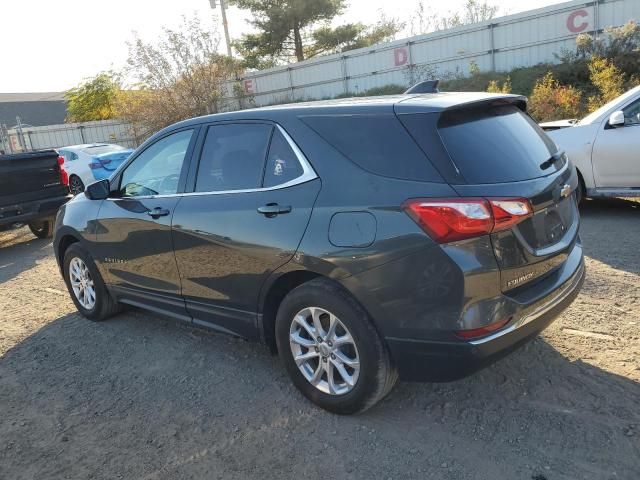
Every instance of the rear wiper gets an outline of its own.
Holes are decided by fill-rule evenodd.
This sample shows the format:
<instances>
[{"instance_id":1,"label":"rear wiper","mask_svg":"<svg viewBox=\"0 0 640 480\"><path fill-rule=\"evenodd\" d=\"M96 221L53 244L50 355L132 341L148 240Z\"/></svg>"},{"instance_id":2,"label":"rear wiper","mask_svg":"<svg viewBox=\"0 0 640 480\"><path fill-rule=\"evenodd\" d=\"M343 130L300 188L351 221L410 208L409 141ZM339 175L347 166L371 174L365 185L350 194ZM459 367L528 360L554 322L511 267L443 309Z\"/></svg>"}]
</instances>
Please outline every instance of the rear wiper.
<instances>
[{"instance_id":1,"label":"rear wiper","mask_svg":"<svg viewBox=\"0 0 640 480\"><path fill-rule=\"evenodd\" d=\"M540 165L541 170L545 170L550 167L558 161L562 159L564 155L564 151L559 151L547 160L541 164Z\"/></svg>"}]
</instances>

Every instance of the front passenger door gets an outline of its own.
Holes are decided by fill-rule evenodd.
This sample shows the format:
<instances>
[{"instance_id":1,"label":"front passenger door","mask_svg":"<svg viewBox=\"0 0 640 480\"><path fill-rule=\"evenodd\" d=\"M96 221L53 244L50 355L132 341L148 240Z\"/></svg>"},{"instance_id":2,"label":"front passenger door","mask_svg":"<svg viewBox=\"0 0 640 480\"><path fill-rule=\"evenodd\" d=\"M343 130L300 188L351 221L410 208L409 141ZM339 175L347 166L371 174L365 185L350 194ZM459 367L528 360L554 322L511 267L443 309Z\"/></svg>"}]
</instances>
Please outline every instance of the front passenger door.
<instances>
[{"instance_id":1,"label":"front passenger door","mask_svg":"<svg viewBox=\"0 0 640 480\"><path fill-rule=\"evenodd\" d=\"M625 125L621 127L611 128L606 125L600 130L595 142L592 155L595 178L597 187L612 188L618 187L623 188L640 188L640 99L639 98L623 109L625 116Z\"/></svg>"},{"instance_id":2,"label":"front passenger door","mask_svg":"<svg viewBox=\"0 0 640 480\"><path fill-rule=\"evenodd\" d=\"M97 260L107 273L107 279L120 300L126 303L158 309L190 322L180 291L181 285L173 250L171 227L172 218L185 182L188 163L196 135L194 129L186 129L168 135L156 141L135 157L121 173L117 190L113 196L104 201L100 209L96 239Z\"/></svg>"}]
</instances>

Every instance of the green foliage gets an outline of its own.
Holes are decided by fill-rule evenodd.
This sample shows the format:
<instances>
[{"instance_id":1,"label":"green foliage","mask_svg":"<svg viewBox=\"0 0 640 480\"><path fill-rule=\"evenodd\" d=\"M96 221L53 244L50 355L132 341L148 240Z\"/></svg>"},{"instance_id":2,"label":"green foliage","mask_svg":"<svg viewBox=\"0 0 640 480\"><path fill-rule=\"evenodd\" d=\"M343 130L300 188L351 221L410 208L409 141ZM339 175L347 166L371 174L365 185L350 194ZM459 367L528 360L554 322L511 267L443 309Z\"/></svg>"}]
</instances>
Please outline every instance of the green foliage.
<instances>
[{"instance_id":1,"label":"green foliage","mask_svg":"<svg viewBox=\"0 0 640 480\"><path fill-rule=\"evenodd\" d=\"M502 84L497 80L491 80L487 88L487 92L492 93L497 93L510 94L512 91L511 77L507 76L506 80Z\"/></svg>"},{"instance_id":2,"label":"green foliage","mask_svg":"<svg viewBox=\"0 0 640 480\"><path fill-rule=\"evenodd\" d=\"M116 117L116 99L120 88L120 84L117 75L112 72L103 72L64 93L67 104L67 122L80 122L111 119Z\"/></svg>"},{"instance_id":3,"label":"green foliage","mask_svg":"<svg viewBox=\"0 0 640 480\"><path fill-rule=\"evenodd\" d=\"M342 52L359 48L362 48L390 40L401 30L402 24L394 19L389 20L385 19L381 19L378 23L372 26L366 26L362 23L348 24L343 25L333 28L329 26L325 26L318 28L311 33L312 43L305 48L305 56L308 58L321 54L326 54Z\"/></svg>"},{"instance_id":4,"label":"green foliage","mask_svg":"<svg viewBox=\"0 0 640 480\"><path fill-rule=\"evenodd\" d=\"M529 108L529 113L539 122L566 118L574 118L578 117L580 113L582 92L571 86L566 86L562 85L554 78L552 73L548 72L545 76L538 80L535 85L530 97Z\"/></svg>"},{"instance_id":5,"label":"green foliage","mask_svg":"<svg viewBox=\"0 0 640 480\"><path fill-rule=\"evenodd\" d=\"M231 0L231 4L250 11L253 17L249 22L258 32L246 34L236 45L246 61L247 66L254 68L264 62L276 63L280 60L293 57L300 61L305 59L304 49L309 37L308 28L321 22L329 21L344 11L346 0Z\"/></svg>"},{"instance_id":6,"label":"green foliage","mask_svg":"<svg viewBox=\"0 0 640 480\"><path fill-rule=\"evenodd\" d=\"M609 60L601 57L593 56L589 62L588 67L592 84L598 89L599 94L589 97L588 102L588 107L590 112L594 111L610 101L621 95L624 91L625 78L621 71Z\"/></svg>"},{"instance_id":7,"label":"green foliage","mask_svg":"<svg viewBox=\"0 0 640 480\"><path fill-rule=\"evenodd\" d=\"M377 24L370 26L359 23L344 24L336 27L329 26L329 22L344 11L346 0L230 0L231 4L250 11L254 19L249 22L258 32L246 34L234 44L248 68L265 68L295 59L299 61L322 54L335 53L368 46L392 39L404 26L396 20L382 17Z\"/></svg>"},{"instance_id":8,"label":"green foliage","mask_svg":"<svg viewBox=\"0 0 640 480\"><path fill-rule=\"evenodd\" d=\"M480 68L476 61L475 60L471 60L469 64L469 72L471 76L478 76L481 72Z\"/></svg>"}]
</instances>

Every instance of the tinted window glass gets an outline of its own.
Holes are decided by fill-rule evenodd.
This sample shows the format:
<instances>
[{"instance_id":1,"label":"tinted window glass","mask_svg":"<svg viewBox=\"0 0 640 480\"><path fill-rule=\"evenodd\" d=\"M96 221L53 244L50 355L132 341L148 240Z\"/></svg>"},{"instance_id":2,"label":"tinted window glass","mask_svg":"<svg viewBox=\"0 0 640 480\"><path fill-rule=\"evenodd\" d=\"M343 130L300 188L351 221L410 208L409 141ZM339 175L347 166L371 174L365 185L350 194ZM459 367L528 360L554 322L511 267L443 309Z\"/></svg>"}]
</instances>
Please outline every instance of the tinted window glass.
<instances>
[{"instance_id":1,"label":"tinted window glass","mask_svg":"<svg viewBox=\"0 0 640 480\"><path fill-rule=\"evenodd\" d=\"M201 192L235 190L259 188L261 183L263 170L272 127L265 124L224 124L209 127L207 133L200 160L196 182L196 191Z\"/></svg>"},{"instance_id":2,"label":"tinted window glass","mask_svg":"<svg viewBox=\"0 0 640 480\"><path fill-rule=\"evenodd\" d=\"M138 196L176 194L180 175L188 147L194 130L186 130L169 135L159 140L144 150L124 171L122 176L120 194L127 197Z\"/></svg>"},{"instance_id":3,"label":"tinted window glass","mask_svg":"<svg viewBox=\"0 0 640 480\"><path fill-rule=\"evenodd\" d=\"M557 149L553 143L531 118L516 107L503 105L451 111L443 113L438 123L439 132L447 151L465 179L469 183L495 183L521 181L536 178L550 174L563 166L559 161L551 167L545 164ZM421 135L419 129L411 134Z\"/></svg>"},{"instance_id":4,"label":"tinted window glass","mask_svg":"<svg viewBox=\"0 0 640 480\"><path fill-rule=\"evenodd\" d=\"M303 174L303 170L296 155L287 141L280 131L275 128L271 143L265 171L263 186L268 187L276 186L293 180Z\"/></svg>"},{"instance_id":5,"label":"tinted window glass","mask_svg":"<svg viewBox=\"0 0 640 480\"><path fill-rule=\"evenodd\" d=\"M625 125L640 125L640 100L638 100L633 103L624 109Z\"/></svg>"},{"instance_id":6,"label":"tinted window glass","mask_svg":"<svg viewBox=\"0 0 640 480\"><path fill-rule=\"evenodd\" d=\"M303 117L302 120L345 156L362 168L376 174L395 178L428 181L442 181L440 177L426 157L393 114L383 114L381 115L350 115Z\"/></svg>"}]
</instances>

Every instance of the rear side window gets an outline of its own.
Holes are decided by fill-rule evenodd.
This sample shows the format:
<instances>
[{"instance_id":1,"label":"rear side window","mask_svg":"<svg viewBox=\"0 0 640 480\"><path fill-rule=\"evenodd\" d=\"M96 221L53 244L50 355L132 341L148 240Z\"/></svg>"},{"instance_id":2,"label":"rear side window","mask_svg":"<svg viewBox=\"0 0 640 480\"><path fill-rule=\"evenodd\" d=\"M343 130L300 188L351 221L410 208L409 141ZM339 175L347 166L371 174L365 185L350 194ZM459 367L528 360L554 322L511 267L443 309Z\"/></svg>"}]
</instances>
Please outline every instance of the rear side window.
<instances>
[{"instance_id":1,"label":"rear side window","mask_svg":"<svg viewBox=\"0 0 640 480\"><path fill-rule=\"evenodd\" d=\"M242 124L225 124L210 126L207 131L198 169L195 191L200 192L207 192L252 189L260 187L272 129L271 125L261 124Z\"/></svg>"},{"instance_id":2,"label":"rear side window","mask_svg":"<svg viewBox=\"0 0 640 480\"><path fill-rule=\"evenodd\" d=\"M301 120L346 157L365 170L383 176L402 179L422 181L441 182L440 176L394 114L383 114L379 115L342 115L301 117Z\"/></svg>"},{"instance_id":3,"label":"rear side window","mask_svg":"<svg viewBox=\"0 0 640 480\"><path fill-rule=\"evenodd\" d=\"M303 174L303 170L296 155L287 141L279 130L275 128L270 146L265 172L263 186L266 188L283 184L295 179Z\"/></svg>"},{"instance_id":4,"label":"rear side window","mask_svg":"<svg viewBox=\"0 0 640 480\"><path fill-rule=\"evenodd\" d=\"M563 166L559 161L551 167L545 164L557 150L553 143L531 118L515 106L505 105L446 111L441 115L437 125L438 132L446 150L462 176L468 183L485 184L520 181L536 178L550 174ZM403 115L403 121L418 143L429 133L422 131L426 122L421 122L421 114Z\"/></svg>"}]
</instances>

